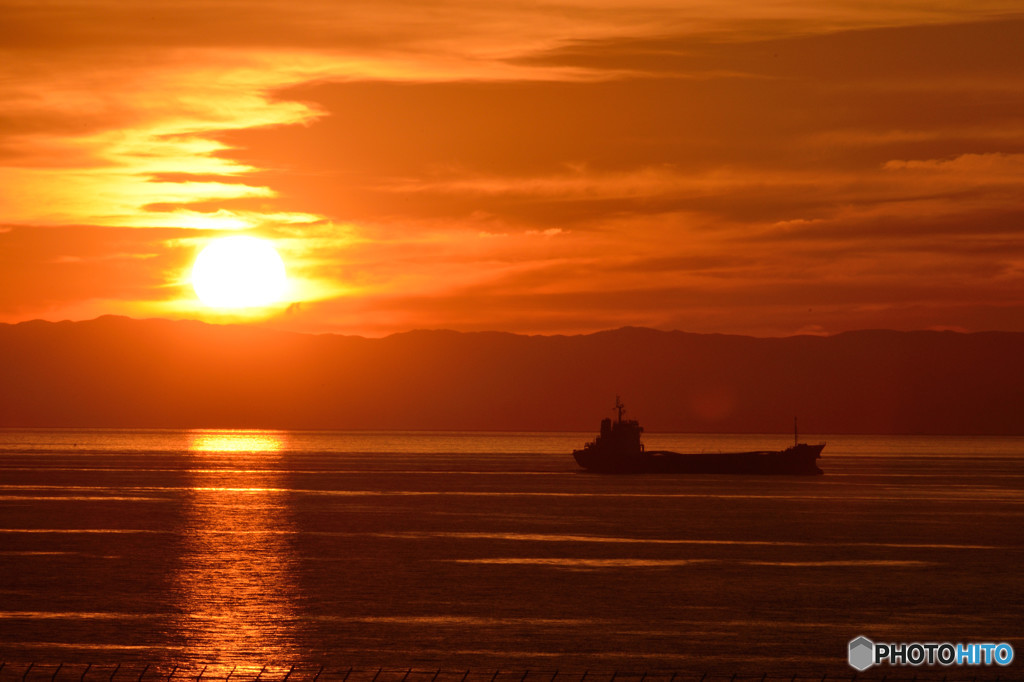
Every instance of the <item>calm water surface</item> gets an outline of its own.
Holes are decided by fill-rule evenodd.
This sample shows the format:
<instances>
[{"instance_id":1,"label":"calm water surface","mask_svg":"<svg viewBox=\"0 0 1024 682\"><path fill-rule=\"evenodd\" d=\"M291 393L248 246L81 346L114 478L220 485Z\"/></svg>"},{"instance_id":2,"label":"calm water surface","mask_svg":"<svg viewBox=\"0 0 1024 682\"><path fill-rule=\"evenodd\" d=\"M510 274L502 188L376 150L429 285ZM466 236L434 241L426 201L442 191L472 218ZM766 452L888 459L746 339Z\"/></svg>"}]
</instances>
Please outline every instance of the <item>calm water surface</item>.
<instances>
[{"instance_id":1,"label":"calm water surface","mask_svg":"<svg viewBox=\"0 0 1024 682\"><path fill-rule=\"evenodd\" d=\"M686 476L601 476L579 472L569 454L593 434L377 433L210 431L0 431L0 656L3 660L218 665L327 661L357 666L538 667L573 669L660 668L791 674L851 673L845 661L846 642L862 634L878 641L1008 641L1019 654L1011 672L1024 672L1024 438L828 437L820 477ZM647 435L648 448L708 452L786 446L786 436Z\"/></svg>"}]
</instances>

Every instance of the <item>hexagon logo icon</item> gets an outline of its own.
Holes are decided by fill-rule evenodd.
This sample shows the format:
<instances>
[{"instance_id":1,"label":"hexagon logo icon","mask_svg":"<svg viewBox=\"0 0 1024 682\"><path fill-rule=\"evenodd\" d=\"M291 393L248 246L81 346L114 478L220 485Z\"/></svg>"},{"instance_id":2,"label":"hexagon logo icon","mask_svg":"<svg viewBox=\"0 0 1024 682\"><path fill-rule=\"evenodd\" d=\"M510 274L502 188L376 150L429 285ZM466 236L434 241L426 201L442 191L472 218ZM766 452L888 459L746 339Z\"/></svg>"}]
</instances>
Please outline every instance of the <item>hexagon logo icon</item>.
<instances>
[{"instance_id":1,"label":"hexagon logo icon","mask_svg":"<svg viewBox=\"0 0 1024 682\"><path fill-rule=\"evenodd\" d=\"M850 666L859 671L863 671L872 666L874 653L874 643L865 637L860 636L849 642L848 657L848 661Z\"/></svg>"}]
</instances>

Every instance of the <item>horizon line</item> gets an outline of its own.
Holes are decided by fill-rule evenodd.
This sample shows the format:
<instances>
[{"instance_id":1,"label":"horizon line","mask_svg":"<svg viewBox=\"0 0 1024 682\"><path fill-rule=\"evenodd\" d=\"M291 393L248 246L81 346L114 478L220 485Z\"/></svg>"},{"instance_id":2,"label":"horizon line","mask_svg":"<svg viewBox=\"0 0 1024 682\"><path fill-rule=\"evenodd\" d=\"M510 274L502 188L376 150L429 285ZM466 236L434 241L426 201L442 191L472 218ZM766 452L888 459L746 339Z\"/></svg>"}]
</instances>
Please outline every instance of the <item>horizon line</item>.
<instances>
[{"instance_id":1,"label":"horizon line","mask_svg":"<svg viewBox=\"0 0 1024 682\"><path fill-rule=\"evenodd\" d=\"M848 334L869 333L915 334L922 333L969 335L1001 334L1018 335L1024 332L1000 329L968 330L960 328L938 326L925 328L899 329L876 327L857 328L834 332L818 331L799 331L784 335L760 335L725 332L695 332L677 328L669 329L630 324L590 331L545 333L539 332L522 332L497 329L462 330L445 327L430 328L416 327L379 336L333 332L299 331L280 328L265 321L237 321L221 322L190 318L177 318L155 317L139 318L117 314L104 314L93 318L73 320L69 319L56 320L34 318L13 322L0 322L0 327L13 327L36 324L60 325L65 324L86 324L104 321L124 321L142 323L192 324L215 328L243 327L270 333L306 336L330 336L371 340L381 340L409 334L426 333L473 335L506 335L527 338L565 338L582 337L633 330L663 334L676 334L757 339L834 338Z\"/></svg>"}]
</instances>

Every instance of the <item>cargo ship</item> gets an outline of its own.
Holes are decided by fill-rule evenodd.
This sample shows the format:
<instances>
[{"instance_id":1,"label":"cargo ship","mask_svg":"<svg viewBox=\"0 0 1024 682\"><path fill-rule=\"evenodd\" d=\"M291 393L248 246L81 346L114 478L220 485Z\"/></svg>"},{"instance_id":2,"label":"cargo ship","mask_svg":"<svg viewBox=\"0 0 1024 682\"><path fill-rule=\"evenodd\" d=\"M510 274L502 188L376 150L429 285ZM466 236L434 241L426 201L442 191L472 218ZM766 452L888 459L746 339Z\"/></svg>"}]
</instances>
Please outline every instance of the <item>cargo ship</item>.
<instances>
[{"instance_id":1,"label":"cargo ship","mask_svg":"<svg viewBox=\"0 0 1024 682\"><path fill-rule=\"evenodd\" d=\"M667 451L647 451L640 439L643 429L636 420L623 419L625 408L617 397L616 402L617 420L606 418L602 420L600 433L596 439L573 453L573 457L580 466L589 471L613 474L657 473L758 474L819 475L824 472L815 464L825 444L812 444L799 443L794 419L794 445L783 450L718 453L702 453L686 454Z\"/></svg>"}]
</instances>

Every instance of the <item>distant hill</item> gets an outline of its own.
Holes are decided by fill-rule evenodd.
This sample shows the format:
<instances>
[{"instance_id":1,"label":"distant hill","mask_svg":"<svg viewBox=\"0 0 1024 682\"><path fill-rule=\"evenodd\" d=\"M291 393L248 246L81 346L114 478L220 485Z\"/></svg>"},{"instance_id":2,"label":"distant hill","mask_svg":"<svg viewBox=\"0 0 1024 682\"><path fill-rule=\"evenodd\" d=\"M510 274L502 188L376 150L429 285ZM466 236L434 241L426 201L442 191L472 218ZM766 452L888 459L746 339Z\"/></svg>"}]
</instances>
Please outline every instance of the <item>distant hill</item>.
<instances>
[{"instance_id":1,"label":"distant hill","mask_svg":"<svg viewBox=\"0 0 1024 682\"><path fill-rule=\"evenodd\" d=\"M526 336L503 333L409 332L380 339L283 333L244 326L217 326L194 322L105 317L85 322L30 322L0 327L0 426L227 427L324 429L595 430L618 394L649 432L785 432L798 414L805 430L822 433L1024 434L1024 333L982 333L862 331L827 337L752 338L627 328L579 336Z\"/></svg>"}]
</instances>

